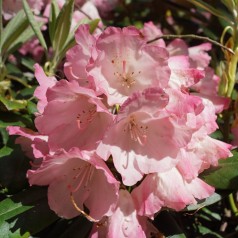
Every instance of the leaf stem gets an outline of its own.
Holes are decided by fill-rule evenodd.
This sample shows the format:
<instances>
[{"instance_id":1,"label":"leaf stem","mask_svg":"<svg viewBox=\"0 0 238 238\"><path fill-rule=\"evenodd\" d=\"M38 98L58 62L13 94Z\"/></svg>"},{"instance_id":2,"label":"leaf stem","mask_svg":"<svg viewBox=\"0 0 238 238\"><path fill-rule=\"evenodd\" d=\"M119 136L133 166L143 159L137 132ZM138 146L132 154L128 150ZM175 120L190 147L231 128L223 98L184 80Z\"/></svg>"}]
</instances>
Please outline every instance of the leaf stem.
<instances>
[{"instance_id":1,"label":"leaf stem","mask_svg":"<svg viewBox=\"0 0 238 238\"><path fill-rule=\"evenodd\" d=\"M148 41L147 42L148 44L158 40L161 39L167 39L184 38L188 38L197 39L205 41L207 41L224 49L225 50L226 50L233 55L235 54L233 50L223 45L216 41L211 39L208 37L200 36L192 34L181 35L177 35L169 34L167 35L163 35L156 37L155 38Z\"/></svg>"},{"instance_id":2,"label":"leaf stem","mask_svg":"<svg viewBox=\"0 0 238 238\"><path fill-rule=\"evenodd\" d=\"M232 193L230 194L229 195L229 201L231 208L232 212L236 215L234 216L238 216L238 209L235 203L234 198Z\"/></svg>"}]
</instances>

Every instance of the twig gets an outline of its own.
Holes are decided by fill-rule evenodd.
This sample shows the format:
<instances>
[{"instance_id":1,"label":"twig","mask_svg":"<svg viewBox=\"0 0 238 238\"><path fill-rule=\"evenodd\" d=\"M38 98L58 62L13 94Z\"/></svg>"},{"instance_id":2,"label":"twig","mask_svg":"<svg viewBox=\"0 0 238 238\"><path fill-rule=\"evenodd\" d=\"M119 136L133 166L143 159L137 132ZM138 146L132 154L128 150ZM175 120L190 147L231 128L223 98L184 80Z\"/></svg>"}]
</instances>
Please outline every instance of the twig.
<instances>
[{"instance_id":1,"label":"twig","mask_svg":"<svg viewBox=\"0 0 238 238\"><path fill-rule=\"evenodd\" d=\"M190 38L202 40L207 41L222 48L232 54L235 55L234 51L231 49L223 45L216 41L211 39L208 37L200 36L192 34L182 35L176 35L171 34L167 35L164 35L156 37L154 39L147 41L148 44L156 41L160 39L167 39L184 38Z\"/></svg>"}]
</instances>

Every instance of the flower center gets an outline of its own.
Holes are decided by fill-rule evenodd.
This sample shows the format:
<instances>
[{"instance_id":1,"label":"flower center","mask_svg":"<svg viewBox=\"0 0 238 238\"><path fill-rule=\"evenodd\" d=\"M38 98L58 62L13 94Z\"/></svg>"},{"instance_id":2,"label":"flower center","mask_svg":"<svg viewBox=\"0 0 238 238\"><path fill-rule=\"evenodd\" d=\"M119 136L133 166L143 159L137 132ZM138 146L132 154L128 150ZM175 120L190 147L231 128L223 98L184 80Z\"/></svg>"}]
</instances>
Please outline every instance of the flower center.
<instances>
[{"instance_id":1,"label":"flower center","mask_svg":"<svg viewBox=\"0 0 238 238\"><path fill-rule=\"evenodd\" d=\"M87 127L89 123L90 124L92 122L95 117L96 113L96 105L94 105L86 109L81 110L79 114L78 112L77 119L78 128L80 129L83 129Z\"/></svg>"},{"instance_id":2,"label":"flower center","mask_svg":"<svg viewBox=\"0 0 238 238\"><path fill-rule=\"evenodd\" d=\"M122 63L122 70L121 72L119 71L114 72L114 75L120 83L122 87L125 87L129 89L136 83L135 77L142 72L140 70L136 75L134 71L130 71L128 68L126 62L127 64L126 60L123 60ZM115 62L114 60L110 61L114 64L115 64Z\"/></svg>"},{"instance_id":3,"label":"flower center","mask_svg":"<svg viewBox=\"0 0 238 238\"><path fill-rule=\"evenodd\" d=\"M127 124L127 128L124 129L124 132L129 132L130 136L133 141L137 142L141 145L145 145L147 138L147 136L148 126L144 126L139 124L136 120L134 116L130 116L129 123Z\"/></svg>"}]
</instances>

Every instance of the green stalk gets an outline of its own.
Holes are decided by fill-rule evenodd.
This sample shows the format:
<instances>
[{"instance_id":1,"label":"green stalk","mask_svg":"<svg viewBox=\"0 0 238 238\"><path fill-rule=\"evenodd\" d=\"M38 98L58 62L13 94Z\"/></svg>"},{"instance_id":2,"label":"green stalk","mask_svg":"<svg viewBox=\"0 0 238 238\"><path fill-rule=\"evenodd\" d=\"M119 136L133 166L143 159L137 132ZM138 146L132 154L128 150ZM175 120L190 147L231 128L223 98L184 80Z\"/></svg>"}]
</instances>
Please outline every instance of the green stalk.
<instances>
[{"instance_id":1,"label":"green stalk","mask_svg":"<svg viewBox=\"0 0 238 238\"><path fill-rule=\"evenodd\" d=\"M229 201L231 208L232 212L236 215L234 216L238 216L238 209L235 203L234 198L232 193L230 194L229 195Z\"/></svg>"}]
</instances>

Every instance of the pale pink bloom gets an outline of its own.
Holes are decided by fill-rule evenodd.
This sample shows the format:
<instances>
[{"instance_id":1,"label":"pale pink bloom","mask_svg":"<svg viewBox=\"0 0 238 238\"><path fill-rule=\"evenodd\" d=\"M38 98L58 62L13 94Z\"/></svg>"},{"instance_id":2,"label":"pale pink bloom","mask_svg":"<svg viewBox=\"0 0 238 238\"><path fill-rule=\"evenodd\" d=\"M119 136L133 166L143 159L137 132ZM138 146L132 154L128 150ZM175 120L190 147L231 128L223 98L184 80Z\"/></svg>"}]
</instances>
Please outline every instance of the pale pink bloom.
<instances>
[{"instance_id":1,"label":"pale pink bloom","mask_svg":"<svg viewBox=\"0 0 238 238\"><path fill-rule=\"evenodd\" d=\"M197 46L189 47L188 50L190 59L193 61L194 66L196 66L196 68L200 68L203 69L207 67L208 67L209 64L211 59L211 56L208 55L207 51L210 51L212 47L211 44L212 43L204 43Z\"/></svg>"},{"instance_id":2,"label":"pale pink bloom","mask_svg":"<svg viewBox=\"0 0 238 238\"><path fill-rule=\"evenodd\" d=\"M150 237L152 232L155 236L158 231L153 227L148 225L147 218L138 216L135 207L135 205L130 193L126 190L119 190L119 199L117 207L114 213L109 217L102 220L97 226L95 224L90 236L92 238L113 238L117 237L124 238L143 238Z\"/></svg>"},{"instance_id":3,"label":"pale pink bloom","mask_svg":"<svg viewBox=\"0 0 238 238\"><path fill-rule=\"evenodd\" d=\"M9 20L16 15L16 13L22 9L23 9L23 7L22 0L3 0L3 16L5 20ZM27 1L29 5L34 12L34 13L38 15L39 14L41 10L44 5L44 1L42 0L29 0Z\"/></svg>"},{"instance_id":4,"label":"pale pink bloom","mask_svg":"<svg viewBox=\"0 0 238 238\"><path fill-rule=\"evenodd\" d=\"M156 87L158 86L163 87L167 86L170 73L167 62L168 56L167 51L163 48L152 45L147 45L146 42L142 36L140 31L133 27L118 28L114 27L108 27L99 37L96 43L97 50L99 51L99 55L94 64L93 64L89 73L94 79L97 90L105 94L108 98L108 105L121 104L133 93L149 87Z\"/></svg>"},{"instance_id":5,"label":"pale pink bloom","mask_svg":"<svg viewBox=\"0 0 238 238\"><path fill-rule=\"evenodd\" d=\"M148 41L152 40L157 37L162 36L163 34L159 28L155 25L154 24L154 23L150 21L151 22L144 23L144 25L142 29L140 30L142 34L145 38L146 41ZM164 48L166 47L165 43L163 39L159 39L149 44L153 44Z\"/></svg>"},{"instance_id":6,"label":"pale pink bloom","mask_svg":"<svg viewBox=\"0 0 238 238\"><path fill-rule=\"evenodd\" d=\"M101 19L101 18L97 9L95 5L90 1L85 1L87 2L80 7L80 12L79 10L75 10L73 14L72 20L72 24L71 28L73 29L81 22L82 22L86 20L86 23L88 20ZM101 27L103 27L103 23L100 21L98 25Z\"/></svg>"},{"instance_id":7,"label":"pale pink bloom","mask_svg":"<svg viewBox=\"0 0 238 238\"><path fill-rule=\"evenodd\" d=\"M186 104L176 99L168 104L171 104L167 111L168 96L163 90L156 88L148 89L141 93L134 93L122 106L116 118L115 124L106 132L104 138L97 149L97 153L106 160L112 154L115 169L121 174L123 183L129 186L133 185L142 178L144 174L155 172L163 172L172 168L176 162L176 158L180 148L185 146L190 140L193 132L197 130L196 116L195 112L199 110L200 104L196 105L198 100L201 104L201 99L196 98L192 100L185 98Z\"/></svg>"},{"instance_id":8,"label":"pale pink bloom","mask_svg":"<svg viewBox=\"0 0 238 238\"><path fill-rule=\"evenodd\" d=\"M205 77L197 83L195 84L191 87L196 93L192 93L199 96L203 98L209 99L214 104L216 111L216 113L220 113L221 112L229 107L230 99L228 98L222 97L218 95L218 88L220 79L216 74L215 76L214 71L212 68L208 67L205 70Z\"/></svg>"},{"instance_id":9,"label":"pale pink bloom","mask_svg":"<svg viewBox=\"0 0 238 238\"><path fill-rule=\"evenodd\" d=\"M49 185L48 192L48 200L50 208L58 215L65 218L72 218L81 214L76 208L77 207L84 211L84 204L90 211L89 215L95 220L99 220L104 216L110 216L114 210L117 202L119 186L119 182L115 179L103 160L94 154L90 154L85 151L80 151L76 148L72 148L69 152L62 151L51 156L47 156L41 165L37 170L29 170L27 173L30 185L38 185L42 186ZM76 207L73 203L75 201Z\"/></svg>"},{"instance_id":10,"label":"pale pink bloom","mask_svg":"<svg viewBox=\"0 0 238 238\"><path fill-rule=\"evenodd\" d=\"M140 185L133 190L132 193L133 198L135 201L137 211L139 215L147 216L153 218L154 214L159 211L162 207L166 207L174 209L177 211L182 210L186 205L193 204L197 203L196 199L203 199L208 197L214 193L214 188L210 186L197 177L192 180L187 180L183 178L183 177L177 169L178 168L173 168L163 173L155 173L147 175Z\"/></svg>"},{"instance_id":11,"label":"pale pink bloom","mask_svg":"<svg viewBox=\"0 0 238 238\"><path fill-rule=\"evenodd\" d=\"M42 114L36 118L35 122L36 126L40 133L44 134L49 136L49 147L53 150L63 148L67 150L73 147L78 147L81 149L88 149L90 150L95 148L102 138L108 126L112 123L113 115L109 113L107 108L103 104L100 98L98 98L93 90L81 87L80 87L76 81L59 80L53 87L48 89L46 94L47 98L47 103Z\"/></svg>"},{"instance_id":12,"label":"pale pink bloom","mask_svg":"<svg viewBox=\"0 0 238 238\"><path fill-rule=\"evenodd\" d=\"M64 72L68 80L77 80L80 86L87 87L92 87L92 86L88 80L86 67L90 64L90 60L95 57L93 52L94 50L96 39L93 35L90 34L89 29L89 25L85 25L81 24L75 33L75 38L77 45L68 50L66 54L66 62L64 65Z\"/></svg>"},{"instance_id":13,"label":"pale pink bloom","mask_svg":"<svg viewBox=\"0 0 238 238\"><path fill-rule=\"evenodd\" d=\"M167 48L170 54L170 56L181 56L181 55L185 56L185 55L189 56L189 57L191 61L191 66L195 68L202 69L206 68L209 65L211 58L208 54L209 53L206 52L211 50L211 44L209 43L204 43L197 46L189 47L188 46L183 40L179 39L176 39L174 40L168 44Z\"/></svg>"},{"instance_id":14,"label":"pale pink bloom","mask_svg":"<svg viewBox=\"0 0 238 238\"><path fill-rule=\"evenodd\" d=\"M47 77L41 66L39 64L35 64L34 66L35 70L35 76L39 84L34 93L34 96L38 99L37 108L39 113L43 113L45 107L47 103L46 90L47 92L48 88L53 87L56 83L57 81L55 77Z\"/></svg>"},{"instance_id":15,"label":"pale pink bloom","mask_svg":"<svg viewBox=\"0 0 238 238\"><path fill-rule=\"evenodd\" d=\"M171 70L171 74L169 82L169 87L170 87L183 90L183 88L187 88L190 87L198 82L203 78L204 78L204 71L193 68L190 65L190 60L188 56L181 55L179 56L171 56L169 59L169 66Z\"/></svg>"},{"instance_id":16,"label":"pale pink bloom","mask_svg":"<svg viewBox=\"0 0 238 238\"><path fill-rule=\"evenodd\" d=\"M31 130L30 129L17 126L9 126L8 125L7 130L10 135L20 135L20 137L16 138L15 142L16 144L20 144L23 151L26 155L27 156L32 159L35 160L35 158L43 158L49 153L49 149L47 144L48 138L47 136L40 135L40 134Z\"/></svg>"},{"instance_id":17,"label":"pale pink bloom","mask_svg":"<svg viewBox=\"0 0 238 238\"><path fill-rule=\"evenodd\" d=\"M218 140L212 138L208 136L204 136L203 132L198 131L198 132L194 134L190 143L184 148L182 148L178 156L179 160L177 167L180 172L185 179L190 180L195 178L202 172L212 166L218 166L218 159L225 159L228 157L232 156L230 150L232 146L231 145Z\"/></svg>"}]
</instances>

